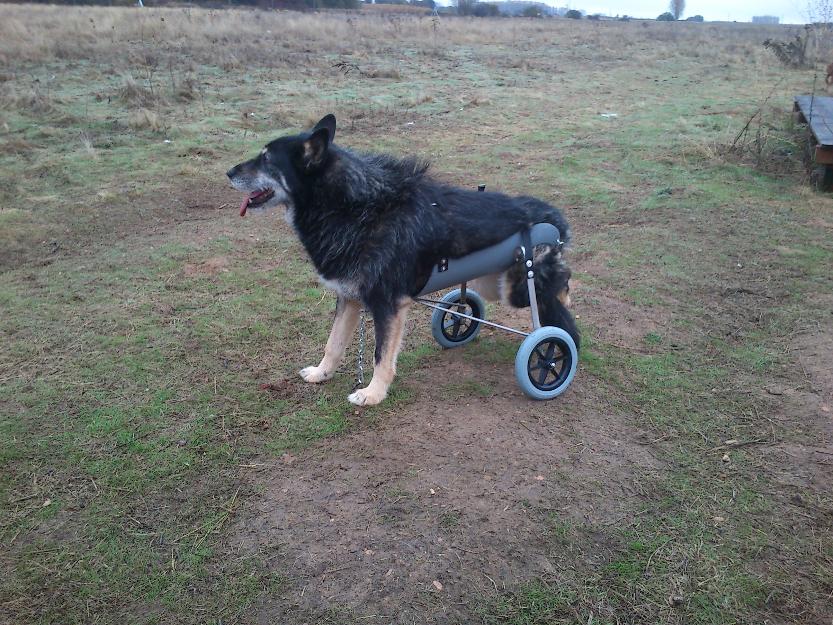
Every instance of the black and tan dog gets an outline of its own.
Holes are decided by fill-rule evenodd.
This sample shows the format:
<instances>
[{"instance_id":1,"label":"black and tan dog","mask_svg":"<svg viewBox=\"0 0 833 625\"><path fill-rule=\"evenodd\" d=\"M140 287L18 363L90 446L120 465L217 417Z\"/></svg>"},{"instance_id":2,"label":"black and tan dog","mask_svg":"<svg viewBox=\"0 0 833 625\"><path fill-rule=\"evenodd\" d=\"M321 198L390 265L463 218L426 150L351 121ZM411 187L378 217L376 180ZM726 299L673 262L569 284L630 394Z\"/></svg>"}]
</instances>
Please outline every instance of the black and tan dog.
<instances>
[{"instance_id":1,"label":"black and tan dog","mask_svg":"<svg viewBox=\"0 0 833 625\"><path fill-rule=\"evenodd\" d=\"M533 224L547 221L558 228L565 243L569 240L569 228L559 210L538 199L460 189L434 181L426 174L428 163L419 159L355 153L333 144L337 124L333 115L326 115L311 131L278 139L266 145L256 157L232 168L227 174L235 188L248 194L241 208L241 215L251 208L285 205L289 219L310 257L323 283L334 291L338 298L334 324L320 364L302 369L299 374L308 382L319 383L332 377L357 326L362 306L373 314L376 338L375 367L371 383L349 395L350 402L361 406L381 403L394 377L408 306L426 283L434 265L442 258L457 258L499 242ZM562 327L579 343L579 333L568 309L570 271L561 258L561 249L546 247L537 250L536 286L542 324ZM523 268L482 279L474 287L487 297L501 300L516 307L530 306Z\"/></svg>"}]
</instances>

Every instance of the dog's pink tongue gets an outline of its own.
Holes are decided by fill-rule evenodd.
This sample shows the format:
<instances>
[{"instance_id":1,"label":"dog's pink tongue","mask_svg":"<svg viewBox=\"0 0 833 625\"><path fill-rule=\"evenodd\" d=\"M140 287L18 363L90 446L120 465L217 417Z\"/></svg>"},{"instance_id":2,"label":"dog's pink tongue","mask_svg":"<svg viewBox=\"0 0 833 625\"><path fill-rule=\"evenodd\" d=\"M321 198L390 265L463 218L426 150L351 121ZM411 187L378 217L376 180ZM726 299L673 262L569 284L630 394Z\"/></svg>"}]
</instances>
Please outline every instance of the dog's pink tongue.
<instances>
[{"instance_id":1,"label":"dog's pink tongue","mask_svg":"<svg viewBox=\"0 0 833 625\"><path fill-rule=\"evenodd\" d=\"M240 207L240 213L239 213L241 217L245 217L247 210L251 200L251 195L250 195L245 198Z\"/></svg>"}]
</instances>

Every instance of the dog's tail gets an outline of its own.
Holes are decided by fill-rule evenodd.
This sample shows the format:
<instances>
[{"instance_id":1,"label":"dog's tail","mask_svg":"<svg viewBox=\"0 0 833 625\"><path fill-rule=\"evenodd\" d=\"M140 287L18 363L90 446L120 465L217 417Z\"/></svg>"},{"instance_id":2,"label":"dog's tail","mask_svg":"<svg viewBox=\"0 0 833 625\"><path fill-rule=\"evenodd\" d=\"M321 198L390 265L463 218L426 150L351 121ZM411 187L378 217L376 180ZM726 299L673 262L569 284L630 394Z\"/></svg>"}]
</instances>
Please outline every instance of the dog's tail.
<instances>
[{"instance_id":1,"label":"dog's tail","mask_svg":"<svg viewBox=\"0 0 833 625\"><path fill-rule=\"evenodd\" d=\"M542 326L554 326L564 329L573 339L578 350L580 347L580 333L573 317L568 308L570 302L569 289L570 269L562 258L560 249L543 245L536 247L534 254L536 298L538 302L539 315ZM530 303L526 281L525 268L516 264L507 274L510 290L508 300L511 305L518 308L528 307Z\"/></svg>"},{"instance_id":2,"label":"dog's tail","mask_svg":"<svg viewBox=\"0 0 833 625\"><path fill-rule=\"evenodd\" d=\"M562 212L557 208L543 201L536 198L526 196L522 196L516 199L526 212L529 226L539 223L549 223L557 227L559 231L562 244L565 246L570 243L572 234L569 226Z\"/></svg>"}]
</instances>

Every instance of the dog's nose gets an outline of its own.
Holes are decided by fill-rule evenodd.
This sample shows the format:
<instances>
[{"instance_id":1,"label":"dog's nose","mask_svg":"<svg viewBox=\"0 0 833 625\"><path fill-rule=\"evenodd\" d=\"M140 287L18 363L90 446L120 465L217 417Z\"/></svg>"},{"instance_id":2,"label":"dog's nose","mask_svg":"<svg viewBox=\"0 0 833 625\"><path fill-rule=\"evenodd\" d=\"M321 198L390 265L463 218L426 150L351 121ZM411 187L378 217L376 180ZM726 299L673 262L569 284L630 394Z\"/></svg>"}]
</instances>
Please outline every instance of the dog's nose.
<instances>
[{"instance_id":1,"label":"dog's nose","mask_svg":"<svg viewBox=\"0 0 833 625\"><path fill-rule=\"evenodd\" d=\"M231 179L235 177L238 171L239 167L240 166L235 166L227 171L227 176Z\"/></svg>"}]
</instances>

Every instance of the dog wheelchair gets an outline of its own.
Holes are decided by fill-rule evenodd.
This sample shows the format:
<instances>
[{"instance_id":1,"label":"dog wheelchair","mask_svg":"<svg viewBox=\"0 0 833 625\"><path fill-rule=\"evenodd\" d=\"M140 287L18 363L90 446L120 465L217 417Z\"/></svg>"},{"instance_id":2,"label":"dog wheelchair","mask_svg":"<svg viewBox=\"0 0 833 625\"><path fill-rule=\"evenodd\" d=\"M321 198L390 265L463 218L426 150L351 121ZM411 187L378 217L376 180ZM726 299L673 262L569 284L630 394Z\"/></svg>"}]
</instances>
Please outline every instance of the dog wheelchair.
<instances>
[{"instance_id":1,"label":"dog wheelchair","mask_svg":"<svg viewBox=\"0 0 833 625\"><path fill-rule=\"evenodd\" d=\"M555 398L566 390L575 376L578 362L578 352L573 338L563 329L551 326L541 326L534 283L535 269L533 250L538 245L558 246L562 244L558 228L548 223L537 223L527 230L517 233L497 244L460 258L441 260L433 270L426 284L414 300L434 310L431 323L432 333L436 341L445 348L459 347L476 339L483 324L525 337L516 355L515 364L516 380L525 394L533 399L544 400ZM468 281L505 271L516 263L523 263L526 271L533 330L529 333L485 320L486 306L482 297L466 285ZM437 299L425 296L458 284L458 288Z\"/></svg>"}]
</instances>

